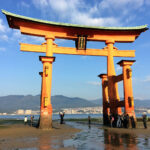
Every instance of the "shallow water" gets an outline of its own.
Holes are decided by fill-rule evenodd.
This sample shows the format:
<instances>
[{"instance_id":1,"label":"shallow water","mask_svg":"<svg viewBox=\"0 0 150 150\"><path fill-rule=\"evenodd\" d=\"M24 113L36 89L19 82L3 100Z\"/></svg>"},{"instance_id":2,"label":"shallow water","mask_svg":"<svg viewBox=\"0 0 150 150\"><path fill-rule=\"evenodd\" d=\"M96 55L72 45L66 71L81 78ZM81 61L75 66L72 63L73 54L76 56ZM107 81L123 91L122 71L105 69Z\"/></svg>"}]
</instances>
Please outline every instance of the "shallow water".
<instances>
[{"instance_id":1,"label":"shallow water","mask_svg":"<svg viewBox=\"0 0 150 150\"><path fill-rule=\"evenodd\" d=\"M81 132L76 133L71 139L64 140L63 137L58 139L57 137L47 138L47 136L43 135L39 137L35 138L29 138L19 139L14 142L20 142L25 143L25 147L27 148L17 148L17 150L57 150L61 149L74 150L72 149L79 150L128 150L149 150L150 148L150 136L148 136L144 135L140 137L135 135L129 134L124 134L112 133L110 132L106 129L100 128L103 126L97 125L91 125L91 127L85 124L83 124L72 122L67 122L65 123L75 128L81 129ZM3 142L5 141L0 141L0 143ZM7 149L2 149L5 150L9 150Z\"/></svg>"},{"instance_id":2,"label":"shallow water","mask_svg":"<svg viewBox=\"0 0 150 150\"><path fill-rule=\"evenodd\" d=\"M86 125L70 122L66 123L77 128L82 129L82 131L76 134L73 138L68 140L64 140L64 145L65 147L69 146L73 146L75 149L80 150L100 150L107 149L105 150L119 149L136 150L140 149L149 150L150 148L150 141L149 136L138 137L134 135L130 134L125 134L111 133L109 132L105 129L101 129L96 126L91 126L91 128L90 128Z\"/></svg>"}]
</instances>

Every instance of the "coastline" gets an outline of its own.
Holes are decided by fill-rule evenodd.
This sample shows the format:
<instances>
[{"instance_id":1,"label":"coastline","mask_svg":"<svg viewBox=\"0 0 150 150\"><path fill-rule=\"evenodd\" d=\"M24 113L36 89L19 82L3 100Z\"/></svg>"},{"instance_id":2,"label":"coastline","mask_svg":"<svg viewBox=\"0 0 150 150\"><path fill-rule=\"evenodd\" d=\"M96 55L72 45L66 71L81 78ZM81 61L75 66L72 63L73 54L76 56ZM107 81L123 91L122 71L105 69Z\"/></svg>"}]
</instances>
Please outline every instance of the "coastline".
<instances>
[{"instance_id":1,"label":"coastline","mask_svg":"<svg viewBox=\"0 0 150 150\"><path fill-rule=\"evenodd\" d=\"M0 128L0 149L3 148L7 150L8 149L30 149L37 148L41 150L46 149L46 150L50 149L54 149L56 148L61 149L64 140L72 138L72 137L75 133L80 132L80 130L72 127L65 124L61 125L57 122L53 122L53 128L50 130L42 130L35 127L32 127L28 125L21 124L17 124L1 125ZM72 147L66 147L64 148L70 150L75 149Z\"/></svg>"},{"instance_id":2,"label":"coastline","mask_svg":"<svg viewBox=\"0 0 150 150\"><path fill-rule=\"evenodd\" d=\"M66 141L68 141L76 139L76 135L78 134L82 135L84 133L90 133L90 129L88 130L88 125L87 118L83 118L85 119L65 119L66 123L68 121L75 125L73 127L69 125L65 124L60 125L58 119L57 121L53 121L53 129L49 130L42 130L35 127L30 127L30 121L28 125L24 125L22 120L6 120L0 119L0 150L4 148L5 149L7 150L12 149L32 149L47 150L51 149L68 150L72 150L77 149L72 145L65 145ZM150 133L150 122L148 122L148 129L144 129L142 121L138 121L136 129L128 128L130 129L120 128L112 128L104 126L103 125L101 120L97 118L92 118L91 122L91 126L92 130L95 126L97 128L97 132L105 133L103 138L107 139L107 135L114 138L121 138L125 136L127 136L131 138L137 137L143 137L141 138L149 137ZM84 130L89 131L89 132L85 132L81 129L78 129L79 124L84 126ZM34 126L37 122L37 120L34 120ZM111 147L111 142L109 141L110 143L109 147L110 145Z\"/></svg>"}]
</instances>

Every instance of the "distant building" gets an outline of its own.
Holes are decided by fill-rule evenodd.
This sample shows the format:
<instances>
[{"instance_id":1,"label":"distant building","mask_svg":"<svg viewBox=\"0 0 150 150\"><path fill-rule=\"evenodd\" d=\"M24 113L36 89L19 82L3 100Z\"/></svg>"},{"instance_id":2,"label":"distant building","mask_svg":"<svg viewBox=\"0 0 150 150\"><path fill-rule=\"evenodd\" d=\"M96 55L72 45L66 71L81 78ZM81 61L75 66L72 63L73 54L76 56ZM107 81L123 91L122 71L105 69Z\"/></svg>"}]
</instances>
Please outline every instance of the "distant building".
<instances>
[{"instance_id":1,"label":"distant building","mask_svg":"<svg viewBox=\"0 0 150 150\"><path fill-rule=\"evenodd\" d=\"M24 110L22 109L18 109L20 110L17 110L16 114L20 115L24 115Z\"/></svg>"},{"instance_id":2,"label":"distant building","mask_svg":"<svg viewBox=\"0 0 150 150\"><path fill-rule=\"evenodd\" d=\"M32 114L32 110L25 110L25 115L31 115Z\"/></svg>"}]
</instances>

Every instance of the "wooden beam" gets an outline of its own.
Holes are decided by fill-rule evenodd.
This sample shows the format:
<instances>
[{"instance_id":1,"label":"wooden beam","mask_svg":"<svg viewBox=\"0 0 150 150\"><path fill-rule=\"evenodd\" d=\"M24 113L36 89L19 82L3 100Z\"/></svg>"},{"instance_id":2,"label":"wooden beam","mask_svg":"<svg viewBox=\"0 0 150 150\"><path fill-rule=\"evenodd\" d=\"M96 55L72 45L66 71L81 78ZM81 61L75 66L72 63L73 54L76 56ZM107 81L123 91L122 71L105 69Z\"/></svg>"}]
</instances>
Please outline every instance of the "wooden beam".
<instances>
[{"instance_id":1,"label":"wooden beam","mask_svg":"<svg viewBox=\"0 0 150 150\"><path fill-rule=\"evenodd\" d=\"M53 52L56 54L66 54L77 55L81 55L96 56L107 56L108 55L108 51L107 50L99 49L93 49L79 50L75 49L77 48L63 47L58 47L54 48Z\"/></svg>"},{"instance_id":2,"label":"wooden beam","mask_svg":"<svg viewBox=\"0 0 150 150\"><path fill-rule=\"evenodd\" d=\"M20 43L20 49L21 51L34 52L46 53L46 45L34 45L32 44Z\"/></svg>"},{"instance_id":3,"label":"wooden beam","mask_svg":"<svg viewBox=\"0 0 150 150\"><path fill-rule=\"evenodd\" d=\"M116 57L135 57L135 50L115 50L113 55Z\"/></svg>"},{"instance_id":4,"label":"wooden beam","mask_svg":"<svg viewBox=\"0 0 150 150\"><path fill-rule=\"evenodd\" d=\"M96 56L108 56L108 52L107 49L93 49L79 50L75 49L77 48L65 47L59 47L55 45L54 45L53 49L53 53L58 54L62 54L79 55ZM46 51L46 46L45 44L41 45L36 45L30 44L20 43L20 50L23 51L34 52L38 52L45 53ZM133 50L114 50L114 57L135 57L135 51Z\"/></svg>"},{"instance_id":5,"label":"wooden beam","mask_svg":"<svg viewBox=\"0 0 150 150\"><path fill-rule=\"evenodd\" d=\"M69 28L68 29L64 28L60 30L61 29L57 29L56 31L56 27L51 27L47 28L42 26L40 28L40 25L36 26L35 24L31 24L30 27L28 23L28 25L24 22L25 23L21 23L20 28L21 33L29 35L39 36L42 37L46 37L44 36L53 34L55 38L64 39L74 40L77 39L77 35L81 32L84 36L85 32L87 32L88 37L87 38L88 41L101 41L105 42L107 40L112 40L112 39L116 42L132 42L136 40L134 39L138 36L137 32L136 34L127 33L125 31L123 35L122 31L121 34L118 30L118 32L113 32L107 31L107 33L103 32L105 31L101 31L97 30L96 32L91 31L91 32L84 29L85 30L83 33L79 29Z\"/></svg>"},{"instance_id":6,"label":"wooden beam","mask_svg":"<svg viewBox=\"0 0 150 150\"><path fill-rule=\"evenodd\" d=\"M122 101L117 102L116 106L117 104L117 107L125 107L125 103L123 99Z\"/></svg>"},{"instance_id":7,"label":"wooden beam","mask_svg":"<svg viewBox=\"0 0 150 150\"><path fill-rule=\"evenodd\" d=\"M121 74L117 76L113 76L113 81L115 82L119 82L123 80L123 74Z\"/></svg>"}]
</instances>

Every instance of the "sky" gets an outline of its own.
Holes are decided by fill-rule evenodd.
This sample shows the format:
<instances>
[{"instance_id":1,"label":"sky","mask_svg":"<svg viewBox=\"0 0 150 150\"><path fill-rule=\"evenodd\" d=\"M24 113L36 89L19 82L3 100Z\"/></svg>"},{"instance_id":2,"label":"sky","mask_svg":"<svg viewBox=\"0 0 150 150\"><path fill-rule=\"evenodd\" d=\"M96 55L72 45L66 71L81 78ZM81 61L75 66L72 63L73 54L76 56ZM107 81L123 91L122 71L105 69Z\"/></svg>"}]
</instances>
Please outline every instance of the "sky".
<instances>
[{"instance_id":1,"label":"sky","mask_svg":"<svg viewBox=\"0 0 150 150\"><path fill-rule=\"evenodd\" d=\"M58 22L77 24L83 25L98 26L137 26L146 24L150 25L150 0L91 0L93 1L85 0L0 0L0 8L10 12L29 17ZM40 44L44 42L44 38L35 37L33 36L21 35L19 30L11 29L9 27L5 15L0 12L0 67L1 71L0 76L0 96L13 95L36 95L40 94L41 88L41 78L38 73L42 71L42 64L39 60L39 56L46 56L42 53L24 52L20 51L19 42L35 44ZM81 56L65 55L55 54L56 59L53 64L52 81L52 95L62 95L70 97L79 97L91 100L97 99L102 97L101 81L97 76L102 73L107 73L107 58L100 56ZM114 45L121 50L136 50L135 54L136 58L129 58L115 57L114 60L116 72L117 76L122 73L122 69L116 63L123 59L133 59L137 61L132 65L133 75L133 86L134 98L143 99L150 99L150 30L147 30L138 37L134 43L118 43ZM63 40L61 39L56 39L56 43L60 46L74 47L75 45L74 41ZM87 42L87 48L101 48L105 47L105 42ZM123 82L119 82L119 91L120 97L123 97Z\"/></svg>"}]
</instances>

